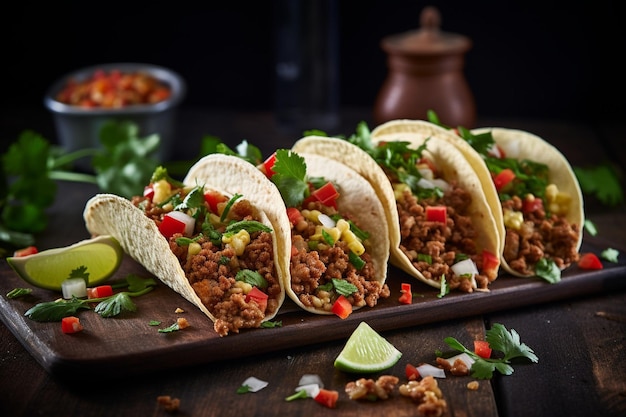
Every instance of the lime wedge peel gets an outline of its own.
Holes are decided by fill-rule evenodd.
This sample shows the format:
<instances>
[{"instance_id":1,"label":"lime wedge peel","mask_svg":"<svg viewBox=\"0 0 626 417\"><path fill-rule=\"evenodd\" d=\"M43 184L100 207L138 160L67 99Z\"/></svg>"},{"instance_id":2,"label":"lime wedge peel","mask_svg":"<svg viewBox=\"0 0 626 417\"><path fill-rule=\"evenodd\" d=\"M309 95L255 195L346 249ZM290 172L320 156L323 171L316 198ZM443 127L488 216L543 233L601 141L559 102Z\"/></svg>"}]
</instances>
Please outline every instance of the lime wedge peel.
<instances>
[{"instance_id":1,"label":"lime wedge peel","mask_svg":"<svg viewBox=\"0 0 626 417\"><path fill-rule=\"evenodd\" d=\"M374 330L365 322L361 322L354 331L347 341L346 344L335 360L334 365L336 369L352 373L372 373L381 371L390 368L398 362L402 354L397 348Z\"/></svg>"},{"instance_id":2,"label":"lime wedge peel","mask_svg":"<svg viewBox=\"0 0 626 417\"><path fill-rule=\"evenodd\" d=\"M122 248L117 240L111 236L105 235L78 242L70 246L45 250L35 254L22 257L7 257L7 262L23 280L34 286L55 291L61 291L61 283L69 277L72 271L83 266L86 267L86 271L89 275L88 286L94 286L107 280L117 271L121 264L124 253Z\"/></svg>"}]
</instances>

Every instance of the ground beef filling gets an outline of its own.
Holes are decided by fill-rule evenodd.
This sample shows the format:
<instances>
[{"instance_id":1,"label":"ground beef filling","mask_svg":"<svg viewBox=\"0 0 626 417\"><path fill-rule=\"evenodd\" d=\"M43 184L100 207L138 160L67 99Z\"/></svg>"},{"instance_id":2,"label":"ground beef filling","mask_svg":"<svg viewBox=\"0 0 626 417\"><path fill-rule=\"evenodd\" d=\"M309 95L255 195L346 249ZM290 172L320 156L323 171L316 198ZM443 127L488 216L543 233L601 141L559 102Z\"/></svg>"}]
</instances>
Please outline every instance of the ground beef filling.
<instances>
[{"instance_id":1,"label":"ground beef filling","mask_svg":"<svg viewBox=\"0 0 626 417\"><path fill-rule=\"evenodd\" d=\"M319 310L331 311L333 304L339 295L334 291L327 291L317 288L328 283L334 278L345 280L356 286L357 291L346 297L355 308L366 306L372 307L376 305L379 299L389 297L390 293L388 286L377 281L376 274L370 255L367 251L360 257L366 262L362 269L357 269L349 260L349 250L346 244L341 241L336 242L334 246L320 245L317 250L309 250L308 245L309 238L315 233L315 223L305 219L306 224L302 223L292 228L292 252L290 269L291 275L291 288L306 307L312 307ZM335 214L329 208L320 204L313 204L309 209L315 209L329 215Z\"/></svg>"},{"instance_id":2,"label":"ground beef filling","mask_svg":"<svg viewBox=\"0 0 626 417\"><path fill-rule=\"evenodd\" d=\"M188 256L188 245L178 245L175 240L182 235L174 235L169 241L170 248L179 261L186 276L199 298L215 318L214 329L222 337L231 332L238 333L241 328L258 328L266 315L276 312L279 306L277 301L281 295L281 288L274 263L273 234L265 232L255 232L250 234L250 240L243 254L238 257L232 248L217 246L205 237L196 241L202 246L200 252L192 256ZM262 275L268 283L268 287L262 290L268 294L267 308L263 312L255 301L246 302L243 289L235 278L238 271L244 269L250 269ZM240 200L232 206L229 216L236 220L254 220L252 208L247 200ZM158 224L165 211L144 198L136 198L132 201L137 205L141 203L145 210L146 215Z\"/></svg>"},{"instance_id":3,"label":"ground beef filling","mask_svg":"<svg viewBox=\"0 0 626 417\"><path fill-rule=\"evenodd\" d=\"M473 288L471 280L465 277L455 275L451 268L458 253L469 256L475 263L478 270L482 271L482 254L478 250L475 242L478 232L474 227L468 213L468 209L472 199L470 193L452 183L450 188L439 201L432 198L419 200L408 190L403 193L403 198L397 202L401 233L401 240L400 249L411 261L414 267L427 279L438 281L444 276L450 289L455 289L465 292L472 292ZM446 224L426 220L426 206L447 205L447 220ZM480 274L475 276L477 288L486 290L491 279L485 275ZM421 259L417 255L429 255L431 262Z\"/></svg>"},{"instance_id":4,"label":"ground beef filling","mask_svg":"<svg viewBox=\"0 0 626 417\"><path fill-rule=\"evenodd\" d=\"M526 275L533 275L538 261L543 258L552 259L561 270L579 260L579 254L576 247L580 233L580 226L576 224L570 224L564 217L555 215L547 215L543 208L529 213L524 213L524 222L519 230L506 227L505 247L503 254L505 260L512 269ZM516 196L501 203L504 210L522 211L522 200Z\"/></svg>"}]
</instances>

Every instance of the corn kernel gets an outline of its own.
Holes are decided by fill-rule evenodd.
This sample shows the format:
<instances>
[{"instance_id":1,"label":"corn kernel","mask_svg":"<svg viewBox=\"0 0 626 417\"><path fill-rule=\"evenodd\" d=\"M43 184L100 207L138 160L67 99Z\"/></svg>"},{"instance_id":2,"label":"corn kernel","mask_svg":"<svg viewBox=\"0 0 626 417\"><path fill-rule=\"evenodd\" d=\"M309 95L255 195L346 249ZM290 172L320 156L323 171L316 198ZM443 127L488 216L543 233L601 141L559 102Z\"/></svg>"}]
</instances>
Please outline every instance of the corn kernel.
<instances>
[{"instance_id":1,"label":"corn kernel","mask_svg":"<svg viewBox=\"0 0 626 417\"><path fill-rule=\"evenodd\" d=\"M337 221L336 228L340 230L342 234L347 230L349 231L350 229L350 224L344 219L340 219Z\"/></svg>"},{"instance_id":2,"label":"corn kernel","mask_svg":"<svg viewBox=\"0 0 626 417\"><path fill-rule=\"evenodd\" d=\"M521 228L523 221L523 215L521 212L510 210L506 210L503 212L504 222L505 226L517 230Z\"/></svg>"},{"instance_id":3,"label":"corn kernel","mask_svg":"<svg viewBox=\"0 0 626 417\"><path fill-rule=\"evenodd\" d=\"M189 244L188 249L188 254L191 255L196 255L200 252L201 248L201 246L200 244L196 242L193 242Z\"/></svg>"},{"instance_id":4,"label":"corn kernel","mask_svg":"<svg viewBox=\"0 0 626 417\"><path fill-rule=\"evenodd\" d=\"M321 213L320 211L316 210L302 210L302 215L307 219L314 222L318 222L318 218Z\"/></svg>"},{"instance_id":5,"label":"corn kernel","mask_svg":"<svg viewBox=\"0 0 626 417\"><path fill-rule=\"evenodd\" d=\"M244 294L248 294L252 289L252 285L243 281L236 281L233 287L236 288L240 289Z\"/></svg>"},{"instance_id":6,"label":"corn kernel","mask_svg":"<svg viewBox=\"0 0 626 417\"><path fill-rule=\"evenodd\" d=\"M228 236L226 235L222 235L222 242L231 246L235 251L236 255L241 256L244 252L247 245L250 241L250 236L248 232L244 229L243 229L233 235Z\"/></svg>"},{"instance_id":7,"label":"corn kernel","mask_svg":"<svg viewBox=\"0 0 626 417\"><path fill-rule=\"evenodd\" d=\"M349 230L346 230L342 235L342 240L349 244L353 242L359 242L359 240L353 232Z\"/></svg>"},{"instance_id":8,"label":"corn kernel","mask_svg":"<svg viewBox=\"0 0 626 417\"><path fill-rule=\"evenodd\" d=\"M558 189L556 185L554 184L549 184L546 188L546 190L545 195L548 201L553 201L556 196L557 192L558 194Z\"/></svg>"},{"instance_id":9,"label":"corn kernel","mask_svg":"<svg viewBox=\"0 0 626 417\"><path fill-rule=\"evenodd\" d=\"M394 194L396 201L403 201L403 195L405 191L410 190L409 186L403 183L393 184Z\"/></svg>"},{"instance_id":10,"label":"corn kernel","mask_svg":"<svg viewBox=\"0 0 626 417\"><path fill-rule=\"evenodd\" d=\"M342 235L341 231L338 228L334 227L332 228L325 228L324 230L330 235L333 240L333 242L335 242L339 241Z\"/></svg>"},{"instance_id":11,"label":"corn kernel","mask_svg":"<svg viewBox=\"0 0 626 417\"><path fill-rule=\"evenodd\" d=\"M171 185L164 179L158 181L153 184L154 194L152 201L156 204L159 204L165 201L170 195L172 191Z\"/></svg>"},{"instance_id":12,"label":"corn kernel","mask_svg":"<svg viewBox=\"0 0 626 417\"><path fill-rule=\"evenodd\" d=\"M365 252L365 248L361 242L357 241L352 242L348 244L349 249L357 255L359 256L361 255Z\"/></svg>"}]
</instances>

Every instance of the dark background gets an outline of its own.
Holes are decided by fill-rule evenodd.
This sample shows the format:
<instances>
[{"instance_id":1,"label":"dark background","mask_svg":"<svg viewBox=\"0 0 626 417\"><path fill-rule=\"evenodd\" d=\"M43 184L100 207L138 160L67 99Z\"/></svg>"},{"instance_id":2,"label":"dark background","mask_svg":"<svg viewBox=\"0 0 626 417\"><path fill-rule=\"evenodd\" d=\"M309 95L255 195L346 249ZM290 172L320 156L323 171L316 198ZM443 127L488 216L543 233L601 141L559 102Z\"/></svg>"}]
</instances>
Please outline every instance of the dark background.
<instances>
[{"instance_id":1,"label":"dark background","mask_svg":"<svg viewBox=\"0 0 626 417\"><path fill-rule=\"evenodd\" d=\"M442 16L442 30L467 35L474 43L466 57L465 75L474 94L479 116L548 118L570 120L589 119L600 123L626 115L623 58L626 51L624 20L617 10L617 1L602 0L592 1L478 1L339 0L340 104L346 106L371 107L387 73L386 56L379 46L382 37L418 28L420 11L429 4L438 7ZM14 3L11 11L5 11L1 32L5 89L0 96L4 115L0 133L2 142L14 139L17 130L31 127L28 115L44 114L42 99L47 87L61 76L80 67L109 62L133 61L162 65L174 69L186 79L189 91L183 105L246 110L269 110L273 109L274 9L277 1L163 2L113 1L103 2L66 1L41 4L27 1ZM8 120L6 115L27 109L26 115Z\"/></svg>"}]
</instances>

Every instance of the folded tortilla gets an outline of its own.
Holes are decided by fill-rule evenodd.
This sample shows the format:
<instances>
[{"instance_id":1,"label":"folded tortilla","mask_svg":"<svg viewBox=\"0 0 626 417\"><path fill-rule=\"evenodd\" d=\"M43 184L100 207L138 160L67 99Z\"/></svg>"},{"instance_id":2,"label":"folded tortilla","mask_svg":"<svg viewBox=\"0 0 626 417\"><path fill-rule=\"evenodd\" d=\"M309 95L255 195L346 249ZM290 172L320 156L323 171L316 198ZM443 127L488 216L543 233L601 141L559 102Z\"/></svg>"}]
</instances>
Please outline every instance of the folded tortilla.
<instances>
[{"instance_id":1,"label":"folded tortilla","mask_svg":"<svg viewBox=\"0 0 626 417\"><path fill-rule=\"evenodd\" d=\"M322 177L336 185L339 190L340 196L337 201L339 213L350 216L363 229L370 233L369 239L365 243L366 249L370 254L375 271L376 280L381 286L385 284L387 273L387 263L389 256L389 237L386 223L384 219L384 209L373 188L357 172L334 160L313 154L297 153L305 159L308 177ZM233 164L246 173L247 178L229 177L229 171L213 169L213 162L217 157L212 154L200 160L189 172L184 182L189 184L196 179L205 179L208 183L214 176L219 176L219 184L232 193L241 192L245 181L251 181L257 184L260 195L255 196L255 204L266 212L274 224L275 233L282 241L279 249L281 253L281 274L286 292L290 299L304 310L312 313L325 315L334 314L330 311L304 305L292 287L290 270L291 248L291 224L287 216L287 209L278 189L257 167L241 159ZM354 306L354 310L361 307ZM257 172L252 174L251 169Z\"/></svg>"},{"instance_id":2,"label":"folded tortilla","mask_svg":"<svg viewBox=\"0 0 626 417\"><path fill-rule=\"evenodd\" d=\"M547 165L549 169L549 182L556 185L559 191L564 192L569 198L569 208L565 216L570 225L575 225L579 232L575 239L574 247L577 252L582 244L582 229L584 221L584 204L581 190L575 174L570 164L562 153L555 147L537 135L522 130L496 127L487 127L472 130L472 133L477 134L485 133L490 131L495 142L504 152L506 156L519 160L527 160ZM534 273L522 273L512 268L503 256L502 263L503 268L510 273L517 276L533 276ZM483 173L482 166L486 166L481 157L480 161L474 156L472 160L474 165L480 167ZM457 137L457 144L466 149L471 147L461 138ZM547 257L551 256L550 250L547 246L544 251ZM506 239L506 234L503 234L503 243ZM474 155L480 156L475 150ZM560 269L567 268L567 264ZM499 198L494 201L500 202ZM482 173L478 175L487 175Z\"/></svg>"},{"instance_id":3,"label":"folded tortilla","mask_svg":"<svg viewBox=\"0 0 626 417\"><path fill-rule=\"evenodd\" d=\"M393 264L424 283L436 288L441 288L441 280L428 278L414 266L410 259L401 249L401 233L400 222L393 188L385 172L369 154L357 146L343 139L314 136L308 136L297 141L292 148L297 152L305 152L328 156L337 160L355 170L371 184L383 206L389 232L390 258ZM498 257L501 252L501 245L497 222L492 213L482 188L480 180L472 167L455 147L425 131L420 134L402 135L392 133L371 139L374 144L385 141L405 141L410 143L412 148L417 148L428 138L427 154L442 172L442 177L447 181L455 181L472 195L472 202L469 210L471 219L478 233L476 242L478 251L486 250ZM497 277L493 276L488 279L492 280Z\"/></svg>"},{"instance_id":4,"label":"folded tortilla","mask_svg":"<svg viewBox=\"0 0 626 417\"><path fill-rule=\"evenodd\" d=\"M201 300L187 279L178 259L170 249L168 241L160 232L155 222L147 216L129 200L112 194L98 194L87 202L84 212L84 218L87 230L93 235L111 235L119 241L125 252L168 286L196 306L215 323L217 319L215 315ZM245 166L239 158L223 155L211 155L194 166L191 172L203 171L209 174L198 178L188 175L185 183L190 186L205 185L206 189L216 190L226 196L231 196L238 193L251 202L259 221L274 230L272 242L274 263L281 290L276 299L275 308L270 311L269 306L262 321L267 321L275 317L285 298L283 259L287 252L289 229L284 226L288 221L283 210L276 210L276 190L267 181L264 175L252 166ZM230 187L234 183L238 187Z\"/></svg>"}]
</instances>

